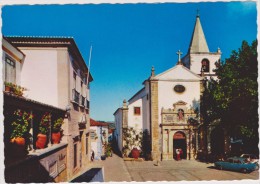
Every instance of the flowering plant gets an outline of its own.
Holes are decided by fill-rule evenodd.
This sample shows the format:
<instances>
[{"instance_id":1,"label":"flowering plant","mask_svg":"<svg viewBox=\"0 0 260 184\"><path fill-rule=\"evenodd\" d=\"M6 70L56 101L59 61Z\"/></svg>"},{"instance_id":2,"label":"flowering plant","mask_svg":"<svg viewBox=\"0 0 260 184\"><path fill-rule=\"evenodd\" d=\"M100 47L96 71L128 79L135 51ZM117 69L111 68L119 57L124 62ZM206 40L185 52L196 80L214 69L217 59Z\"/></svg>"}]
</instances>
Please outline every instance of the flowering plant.
<instances>
[{"instance_id":1,"label":"flowering plant","mask_svg":"<svg viewBox=\"0 0 260 184\"><path fill-rule=\"evenodd\" d=\"M6 86L11 88L13 84L10 82L4 82L5 86Z\"/></svg>"},{"instance_id":2,"label":"flowering plant","mask_svg":"<svg viewBox=\"0 0 260 184\"><path fill-rule=\"evenodd\" d=\"M61 127L64 122L63 123L63 118L58 118L58 119L54 121L53 126L52 128L53 132L60 132L62 130Z\"/></svg>"},{"instance_id":3,"label":"flowering plant","mask_svg":"<svg viewBox=\"0 0 260 184\"><path fill-rule=\"evenodd\" d=\"M18 96L22 96L24 91L27 90L27 89L18 85L14 84L10 82L6 82L4 83L6 87L9 87L12 93Z\"/></svg>"},{"instance_id":4,"label":"flowering plant","mask_svg":"<svg viewBox=\"0 0 260 184\"><path fill-rule=\"evenodd\" d=\"M39 127L39 133L47 135L49 131L50 127L51 118L51 114L47 112L43 115L43 116L40 122Z\"/></svg>"},{"instance_id":5,"label":"flowering plant","mask_svg":"<svg viewBox=\"0 0 260 184\"><path fill-rule=\"evenodd\" d=\"M10 137L11 139L19 137L25 137L25 135L29 132L30 126L30 122L33 118L33 114L32 113L28 113L25 111L19 110L19 109L15 111L14 112L14 120L11 124L13 130Z\"/></svg>"}]
</instances>

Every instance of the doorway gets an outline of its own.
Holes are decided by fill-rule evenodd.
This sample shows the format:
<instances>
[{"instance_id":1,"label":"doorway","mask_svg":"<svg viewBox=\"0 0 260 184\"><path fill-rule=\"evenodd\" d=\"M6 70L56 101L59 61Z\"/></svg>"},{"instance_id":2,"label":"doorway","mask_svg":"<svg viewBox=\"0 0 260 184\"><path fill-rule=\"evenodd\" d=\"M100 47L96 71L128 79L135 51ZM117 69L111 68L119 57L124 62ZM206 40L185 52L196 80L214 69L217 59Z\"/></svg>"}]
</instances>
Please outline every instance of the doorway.
<instances>
[{"instance_id":1,"label":"doorway","mask_svg":"<svg viewBox=\"0 0 260 184\"><path fill-rule=\"evenodd\" d=\"M173 158L175 159L177 158L176 149L182 149L183 153L181 158L183 159L187 159L187 150L186 137L184 133L180 131L179 131L175 133L173 137Z\"/></svg>"}]
</instances>

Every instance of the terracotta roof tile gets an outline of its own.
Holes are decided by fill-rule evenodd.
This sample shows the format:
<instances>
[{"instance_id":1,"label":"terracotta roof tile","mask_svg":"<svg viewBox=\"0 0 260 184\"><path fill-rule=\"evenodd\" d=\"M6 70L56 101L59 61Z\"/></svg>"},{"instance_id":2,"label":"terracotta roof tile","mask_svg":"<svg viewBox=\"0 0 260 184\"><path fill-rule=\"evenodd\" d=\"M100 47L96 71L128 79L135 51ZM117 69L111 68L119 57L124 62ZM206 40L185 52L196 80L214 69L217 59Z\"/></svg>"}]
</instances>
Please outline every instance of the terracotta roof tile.
<instances>
[{"instance_id":1,"label":"terracotta roof tile","mask_svg":"<svg viewBox=\"0 0 260 184\"><path fill-rule=\"evenodd\" d=\"M90 119L90 126L108 126L108 123L100 122L96 121L92 119Z\"/></svg>"}]
</instances>

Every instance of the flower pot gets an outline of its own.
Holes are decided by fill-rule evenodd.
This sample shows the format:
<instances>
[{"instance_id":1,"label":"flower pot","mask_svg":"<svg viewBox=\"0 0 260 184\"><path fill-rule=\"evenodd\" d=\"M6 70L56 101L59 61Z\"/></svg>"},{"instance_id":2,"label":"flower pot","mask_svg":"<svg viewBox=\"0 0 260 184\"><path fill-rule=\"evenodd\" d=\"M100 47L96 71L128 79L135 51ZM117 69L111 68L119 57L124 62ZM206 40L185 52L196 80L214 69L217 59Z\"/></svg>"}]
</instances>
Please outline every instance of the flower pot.
<instances>
[{"instance_id":1,"label":"flower pot","mask_svg":"<svg viewBox=\"0 0 260 184\"><path fill-rule=\"evenodd\" d=\"M38 149L42 149L46 147L47 139L47 135L42 134L38 134L37 136L36 147Z\"/></svg>"},{"instance_id":2,"label":"flower pot","mask_svg":"<svg viewBox=\"0 0 260 184\"><path fill-rule=\"evenodd\" d=\"M14 138L10 141L11 143L11 155L15 157L22 157L26 155L27 153L25 142L25 139L20 137L16 137L18 138Z\"/></svg>"},{"instance_id":3,"label":"flower pot","mask_svg":"<svg viewBox=\"0 0 260 184\"><path fill-rule=\"evenodd\" d=\"M11 92L11 87L9 86L5 86L5 91L7 92Z\"/></svg>"},{"instance_id":4,"label":"flower pot","mask_svg":"<svg viewBox=\"0 0 260 184\"><path fill-rule=\"evenodd\" d=\"M102 155L101 158L101 160L106 160L106 156L104 155Z\"/></svg>"},{"instance_id":5,"label":"flower pot","mask_svg":"<svg viewBox=\"0 0 260 184\"><path fill-rule=\"evenodd\" d=\"M59 144L60 142L61 137L61 133L59 132L53 132L52 135L52 140L53 144Z\"/></svg>"},{"instance_id":6,"label":"flower pot","mask_svg":"<svg viewBox=\"0 0 260 184\"><path fill-rule=\"evenodd\" d=\"M140 156L140 153L138 149L137 148L133 148L131 152L132 157L136 159Z\"/></svg>"}]
</instances>

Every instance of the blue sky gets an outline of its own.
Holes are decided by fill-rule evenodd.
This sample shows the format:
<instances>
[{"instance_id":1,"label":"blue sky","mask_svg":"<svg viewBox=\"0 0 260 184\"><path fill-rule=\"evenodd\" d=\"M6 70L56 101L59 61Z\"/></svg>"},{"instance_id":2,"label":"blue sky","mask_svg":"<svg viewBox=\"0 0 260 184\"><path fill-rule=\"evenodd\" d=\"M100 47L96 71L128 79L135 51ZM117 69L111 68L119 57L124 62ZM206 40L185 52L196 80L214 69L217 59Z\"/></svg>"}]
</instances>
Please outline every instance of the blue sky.
<instances>
[{"instance_id":1,"label":"blue sky","mask_svg":"<svg viewBox=\"0 0 260 184\"><path fill-rule=\"evenodd\" d=\"M162 72L172 67L176 64L177 58L176 51L181 50L185 55L188 49L198 9L200 10L200 18L210 51L215 52L219 46L223 54L222 60L230 56L231 50L237 50L244 39L250 43L257 38L257 27L256 20L257 14L255 2L209 2L205 3L172 3L150 4L135 4L61 5L19 5L5 6L2 9L2 35L31 36L73 36L88 66L88 61L90 45L93 44L93 49L90 70L94 79L91 85L91 109L90 114L93 119L109 121L114 120L113 114L117 108L121 106L124 99L128 100L139 90L143 87L142 82L149 77L151 71L151 67L154 66L157 74Z\"/></svg>"}]
</instances>

